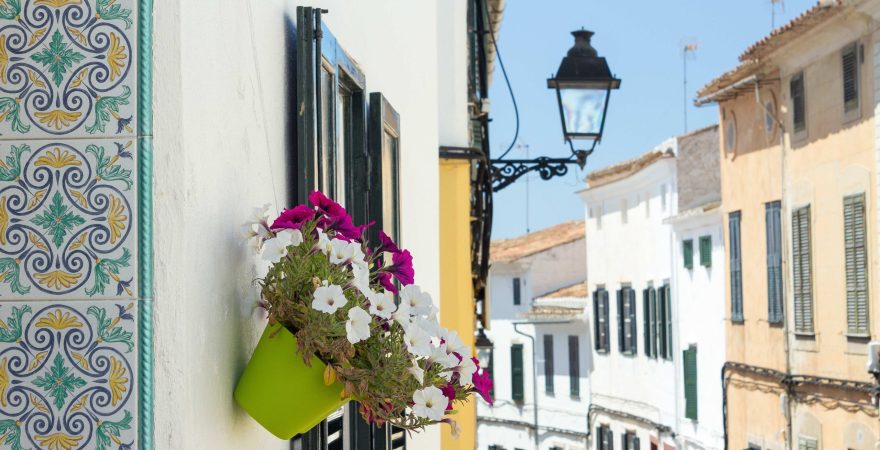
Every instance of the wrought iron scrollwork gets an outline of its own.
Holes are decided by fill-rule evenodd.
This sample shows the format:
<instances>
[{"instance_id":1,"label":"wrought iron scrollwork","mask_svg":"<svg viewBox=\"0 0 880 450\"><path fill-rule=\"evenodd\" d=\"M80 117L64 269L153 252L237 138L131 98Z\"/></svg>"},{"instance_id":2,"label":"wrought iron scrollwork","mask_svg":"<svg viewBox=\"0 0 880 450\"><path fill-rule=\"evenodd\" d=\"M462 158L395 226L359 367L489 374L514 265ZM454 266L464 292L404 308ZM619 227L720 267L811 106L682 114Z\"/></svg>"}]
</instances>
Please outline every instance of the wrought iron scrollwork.
<instances>
[{"instance_id":1,"label":"wrought iron scrollwork","mask_svg":"<svg viewBox=\"0 0 880 450\"><path fill-rule=\"evenodd\" d=\"M542 180L549 180L554 177L567 175L570 164L577 164L581 169L585 166L587 158L593 149L587 151L581 150L573 151L569 158L558 158L540 157L533 159L492 160L491 172L492 176L493 192L497 192L516 181L517 179L530 172L538 172Z\"/></svg>"}]
</instances>

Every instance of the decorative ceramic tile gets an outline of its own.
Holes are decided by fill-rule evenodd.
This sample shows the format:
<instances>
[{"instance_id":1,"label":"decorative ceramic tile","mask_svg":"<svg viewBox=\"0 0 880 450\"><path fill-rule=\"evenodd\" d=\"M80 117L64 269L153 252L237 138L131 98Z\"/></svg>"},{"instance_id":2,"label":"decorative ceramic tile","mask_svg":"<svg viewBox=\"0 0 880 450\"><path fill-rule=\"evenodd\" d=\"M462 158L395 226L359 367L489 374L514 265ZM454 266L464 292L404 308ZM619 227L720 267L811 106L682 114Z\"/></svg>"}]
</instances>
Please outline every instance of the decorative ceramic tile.
<instances>
[{"instance_id":1,"label":"decorative ceramic tile","mask_svg":"<svg viewBox=\"0 0 880 450\"><path fill-rule=\"evenodd\" d=\"M110 137L135 134L136 60L136 9L134 0L0 0L0 136L4 139L71 137Z\"/></svg>"},{"instance_id":2,"label":"decorative ceramic tile","mask_svg":"<svg viewBox=\"0 0 880 450\"><path fill-rule=\"evenodd\" d=\"M137 303L133 301L72 302L53 304L45 302L5 302L0 305L0 450L30 449L63 450L84 449L109 450L133 449L137 440L137 383L138 365L136 346L136 331Z\"/></svg>"},{"instance_id":3,"label":"decorative ceramic tile","mask_svg":"<svg viewBox=\"0 0 880 450\"><path fill-rule=\"evenodd\" d=\"M137 249L136 145L133 138L115 140L68 140L64 143L49 141L0 141L0 302L21 299L98 298L136 297Z\"/></svg>"}]
</instances>

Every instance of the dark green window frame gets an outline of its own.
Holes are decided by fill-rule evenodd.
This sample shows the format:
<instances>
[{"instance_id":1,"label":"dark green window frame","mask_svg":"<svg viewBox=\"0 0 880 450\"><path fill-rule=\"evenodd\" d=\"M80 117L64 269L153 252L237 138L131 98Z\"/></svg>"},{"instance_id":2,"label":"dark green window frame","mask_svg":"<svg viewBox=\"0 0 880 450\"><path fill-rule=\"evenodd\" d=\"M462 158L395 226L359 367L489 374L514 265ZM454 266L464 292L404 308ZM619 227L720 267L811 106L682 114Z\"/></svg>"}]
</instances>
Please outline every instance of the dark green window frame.
<instances>
[{"instance_id":1,"label":"dark green window frame","mask_svg":"<svg viewBox=\"0 0 880 450\"><path fill-rule=\"evenodd\" d=\"M698 420L698 406L697 361L697 347L691 344L687 349L683 351L683 367L684 383L685 405L685 417L692 420Z\"/></svg>"},{"instance_id":2,"label":"dark green window frame","mask_svg":"<svg viewBox=\"0 0 880 450\"><path fill-rule=\"evenodd\" d=\"M579 345L579 337L576 335L570 335L568 338L569 362L570 395L572 397L579 398L580 376Z\"/></svg>"},{"instance_id":3,"label":"dark green window frame","mask_svg":"<svg viewBox=\"0 0 880 450\"><path fill-rule=\"evenodd\" d=\"M400 152L400 117L396 110L380 92L372 92L370 96L369 145L369 169L370 175L361 192L368 192L370 217L375 223L371 237L376 240L380 229L396 241L400 242L400 196L399 192Z\"/></svg>"},{"instance_id":4,"label":"dark green window frame","mask_svg":"<svg viewBox=\"0 0 880 450\"><path fill-rule=\"evenodd\" d=\"M712 239L710 235L700 236L699 241L700 265L707 268L711 267L712 263Z\"/></svg>"},{"instance_id":5,"label":"dark green window frame","mask_svg":"<svg viewBox=\"0 0 880 450\"><path fill-rule=\"evenodd\" d=\"M545 391L546 394L550 395L554 394L554 340L552 334L544 334L543 337L544 365Z\"/></svg>"},{"instance_id":6,"label":"dark green window frame","mask_svg":"<svg viewBox=\"0 0 880 450\"><path fill-rule=\"evenodd\" d=\"M514 402L522 403L524 400L524 382L523 359L523 344L513 344L511 347L511 397Z\"/></svg>"},{"instance_id":7,"label":"dark green window frame","mask_svg":"<svg viewBox=\"0 0 880 450\"><path fill-rule=\"evenodd\" d=\"M693 268L693 239L687 239L682 242L682 251L683 257L684 267L689 270Z\"/></svg>"}]
</instances>

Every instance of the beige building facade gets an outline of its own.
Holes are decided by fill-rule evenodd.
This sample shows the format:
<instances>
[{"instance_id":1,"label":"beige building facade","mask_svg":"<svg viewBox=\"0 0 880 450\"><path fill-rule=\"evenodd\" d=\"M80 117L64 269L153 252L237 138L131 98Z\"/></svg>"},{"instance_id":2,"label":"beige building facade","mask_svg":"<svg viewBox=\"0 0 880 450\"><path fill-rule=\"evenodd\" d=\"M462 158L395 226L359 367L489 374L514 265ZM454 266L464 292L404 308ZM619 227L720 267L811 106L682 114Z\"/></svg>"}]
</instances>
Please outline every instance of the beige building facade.
<instances>
[{"instance_id":1,"label":"beige building facade","mask_svg":"<svg viewBox=\"0 0 880 450\"><path fill-rule=\"evenodd\" d=\"M866 370L868 343L877 338L880 301L877 193L878 144L875 111L878 97L880 2L874 1L822 2L744 51L738 67L716 78L700 91L697 104L718 104L721 124L721 181L727 263L727 361L724 372L726 448L737 449L874 449L880 432L880 420L870 398L874 380Z\"/></svg>"}]
</instances>

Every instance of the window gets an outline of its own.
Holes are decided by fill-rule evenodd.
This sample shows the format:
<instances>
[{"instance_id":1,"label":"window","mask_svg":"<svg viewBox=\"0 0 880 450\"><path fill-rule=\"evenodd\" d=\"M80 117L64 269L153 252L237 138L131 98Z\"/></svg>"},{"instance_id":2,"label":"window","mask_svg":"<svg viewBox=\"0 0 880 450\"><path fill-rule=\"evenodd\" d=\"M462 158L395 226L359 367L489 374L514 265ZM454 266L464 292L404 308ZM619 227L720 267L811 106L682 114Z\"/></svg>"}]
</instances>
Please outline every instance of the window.
<instances>
[{"instance_id":1,"label":"window","mask_svg":"<svg viewBox=\"0 0 880 450\"><path fill-rule=\"evenodd\" d=\"M579 397L579 385L580 381L579 370L579 338L575 335L570 335L568 338L569 370L570 386L570 395L573 397Z\"/></svg>"},{"instance_id":2,"label":"window","mask_svg":"<svg viewBox=\"0 0 880 450\"><path fill-rule=\"evenodd\" d=\"M505 450L504 447L503 447L499 445L489 445L488 448L488 450Z\"/></svg>"},{"instance_id":3,"label":"window","mask_svg":"<svg viewBox=\"0 0 880 450\"><path fill-rule=\"evenodd\" d=\"M857 43L852 43L844 48L842 52L842 70L844 114L857 113L859 108L859 84L860 80L859 71L859 57L858 53L859 47Z\"/></svg>"},{"instance_id":4,"label":"window","mask_svg":"<svg viewBox=\"0 0 880 450\"><path fill-rule=\"evenodd\" d=\"M608 425L602 425L597 427L596 432L596 450L613 450L613 433Z\"/></svg>"},{"instance_id":5,"label":"window","mask_svg":"<svg viewBox=\"0 0 880 450\"><path fill-rule=\"evenodd\" d=\"M623 450L639 450L640 444L640 440L633 431L628 431L621 437L621 441Z\"/></svg>"},{"instance_id":6,"label":"window","mask_svg":"<svg viewBox=\"0 0 880 450\"><path fill-rule=\"evenodd\" d=\"M683 241L682 246L682 250L684 263L684 267L689 270L693 268L693 240L689 239Z\"/></svg>"},{"instance_id":7,"label":"window","mask_svg":"<svg viewBox=\"0 0 880 450\"><path fill-rule=\"evenodd\" d=\"M818 450L818 443L817 439L805 437L799 437L798 444L798 450Z\"/></svg>"},{"instance_id":8,"label":"window","mask_svg":"<svg viewBox=\"0 0 880 450\"><path fill-rule=\"evenodd\" d=\"M518 276L513 279L513 305L521 305L521 280Z\"/></svg>"},{"instance_id":9,"label":"window","mask_svg":"<svg viewBox=\"0 0 880 450\"><path fill-rule=\"evenodd\" d=\"M729 118L726 119L724 131L725 144L725 148L727 152L731 152L735 151L736 142L736 138L737 128L735 116L733 112L729 110Z\"/></svg>"},{"instance_id":10,"label":"window","mask_svg":"<svg viewBox=\"0 0 880 450\"><path fill-rule=\"evenodd\" d=\"M637 352L637 337L636 306L635 291L629 286L625 286L617 291L618 344L620 353L634 356Z\"/></svg>"},{"instance_id":11,"label":"window","mask_svg":"<svg viewBox=\"0 0 880 450\"><path fill-rule=\"evenodd\" d=\"M669 285L665 284L658 290L659 306L659 312L658 310L659 322L658 326L659 332L659 341L660 351L659 355L663 358L669 360L673 360L672 353L673 348L672 341L672 317L670 293Z\"/></svg>"},{"instance_id":12,"label":"window","mask_svg":"<svg viewBox=\"0 0 880 450\"><path fill-rule=\"evenodd\" d=\"M772 324L781 324L783 320L783 291L781 243L781 201L774 201L765 204L765 223L766 245L768 301L768 321Z\"/></svg>"},{"instance_id":13,"label":"window","mask_svg":"<svg viewBox=\"0 0 880 450\"><path fill-rule=\"evenodd\" d=\"M852 336L868 336L870 331L868 324L868 280L867 269L868 261L866 237L866 228L865 193L851 195L844 198L844 227L847 315L847 333Z\"/></svg>"},{"instance_id":14,"label":"window","mask_svg":"<svg viewBox=\"0 0 880 450\"><path fill-rule=\"evenodd\" d=\"M621 223L623 224L627 224L628 222L628 203L627 199L622 199L620 209L621 207Z\"/></svg>"},{"instance_id":15,"label":"window","mask_svg":"<svg viewBox=\"0 0 880 450\"><path fill-rule=\"evenodd\" d=\"M378 231L381 230L400 243L399 204L399 158L400 120L398 114L381 93L370 93L370 126L369 157L372 176L376 181L371 183L366 189L370 199L370 217L377 222L371 229L373 233L372 237L378 240ZM359 191L352 195L362 195Z\"/></svg>"},{"instance_id":16,"label":"window","mask_svg":"<svg viewBox=\"0 0 880 450\"><path fill-rule=\"evenodd\" d=\"M654 325L651 318L651 292L653 288L650 286L642 290L643 298L643 330L645 354L650 358L650 357L654 356L652 349L654 337L653 333L654 331Z\"/></svg>"},{"instance_id":17,"label":"window","mask_svg":"<svg viewBox=\"0 0 880 450\"><path fill-rule=\"evenodd\" d=\"M776 104L775 95L771 91L770 98L764 104L764 130L768 140L772 138L775 133L777 120L776 117Z\"/></svg>"},{"instance_id":18,"label":"window","mask_svg":"<svg viewBox=\"0 0 880 450\"><path fill-rule=\"evenodd\" d=\"M806 130L805 103L805 89L803 72L801 72L791 77L789 87L792 106L793 129L795 133L801 132Z\"/></svg>"},{"instance_id":19,"label":"window","mask_svg":"<svg viewBox=\"0 0 880 450\"><path fill-rule=\"evenodd\" d=\"M728 219L729 230L730 286L731 308L731 320L735 322L740 322L744 321L743 312L742 283L741 256L741 240L740 231L741 215L740 211L730 212Z\"/></svg>"},{"instance_id":20,"label":"window","mask_svg":"<svg viewBox=\"0 0 880 450\"><path fill-rule=\"evenodd\" d=\"M594 339L596 351L600 353L606 353L610 350L609 337L609 306L608 293L605 289L600 287L593 293L594 317Z\"/></svg>"},{"instance_id":21,"label":"window","mask_svg":"<svg viewBox=\"0 0 880 450\"><path fill-rule=\"evenodd\" d=\"M810 205L795 209L792 214L792 262L795 332L799 333L810 334L814 332L813 323L812 276L811 249L811 220Z\"/></svg>"},{"instance_id":22,"label":"window","mask_svg":"<svg viewBox=\"0 0 880 450\"><path fill-rule=\"evenodd\" d=\"M685 398L685 417L696 421L698 417L698 397L697 374L697 347L694 345L690 345L689 348L683 351L684 392Z\"/></svg>"},{"instance_id":23,"label":"window","mask_svg":"<svg viewBox=\"0 0 880 450\"><path fill-rule=\"evenodd\" d=\"M524 383L523 360L523 348L522 344L513 344L511 347L511 384L512 388L511 395L512 400L516 402L523 402L524 398Z\"/></svg>"},{"instance_id":24,"label":"window","mask_svg":"<svg viewBox=\"0 0 880 450\"><path fill-rule=\"evenodd\" d=\"M650 287L649 290L650 315L651 351L651 356L656 359L659 353L659 310L657 302L657 291L654 287Z\"/></svg>"},{"instance_id":25,"label":"window","mask_svg":"<svg viewBox=\"0 0 880 450\"><path fill-rule=\"evenodd\" d=\"M700 236L699 241L700 265L707 268L711 267L712 257L712 243L711 236Z\"/></svg>"},{"instance_id":26,"label":"window","mask_svg":"<svg viewBox=\"0 0 880 450\"><path fill-rule=\"evenodd\" d=\"M554 365L553 342L553 334L545 334L543 337L544 365L545 391L548 394L554 394Z\"/></svg>"}]
</instances>

